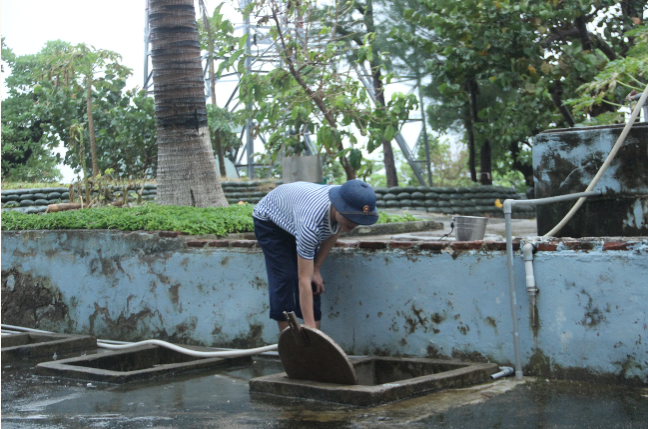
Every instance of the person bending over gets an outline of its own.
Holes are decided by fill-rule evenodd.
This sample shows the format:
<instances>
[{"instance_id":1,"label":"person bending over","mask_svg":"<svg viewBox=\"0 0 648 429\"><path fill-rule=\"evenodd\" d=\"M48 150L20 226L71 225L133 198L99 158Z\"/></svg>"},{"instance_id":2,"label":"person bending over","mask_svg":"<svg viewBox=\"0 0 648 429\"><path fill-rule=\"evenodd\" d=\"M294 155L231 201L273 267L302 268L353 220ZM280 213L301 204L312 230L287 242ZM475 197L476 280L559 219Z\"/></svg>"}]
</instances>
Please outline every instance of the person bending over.
<instances>
[{"instance_id":1,"label":"person bending over","mask_svg":"<svg viewBox=\"0 0 648 429\"><path fill-rule=\"evenodd\" d=\"M253 214L256 238L264 253L269 286L270 318L277 321L281 333L288 326L283 311L293 311L309 327L319 329L321 318L320 297L324 290L324 283L320 271L323 263L342 231L349 232L359 225L371 225L377 222L376 198L373 189L364 181L353 179L342 185L322 185L305 182L296 182L282 185L269 192L255 207Z\"/></svg>"}]
</instances>

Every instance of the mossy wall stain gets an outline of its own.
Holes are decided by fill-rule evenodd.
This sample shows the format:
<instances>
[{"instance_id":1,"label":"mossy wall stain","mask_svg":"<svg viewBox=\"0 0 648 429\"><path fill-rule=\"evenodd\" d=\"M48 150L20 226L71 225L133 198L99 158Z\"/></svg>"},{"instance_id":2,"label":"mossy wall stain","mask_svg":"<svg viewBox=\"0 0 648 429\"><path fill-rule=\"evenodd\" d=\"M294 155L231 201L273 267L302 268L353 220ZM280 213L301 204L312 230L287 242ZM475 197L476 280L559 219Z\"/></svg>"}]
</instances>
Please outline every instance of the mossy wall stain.
<instances>
[{"instance_id":1,"label":"mossy wall stain","mask_svg":"<svg viewBox=\"0 0 648 429\"><path fill-rule=\"evenodd\" d=\"M2 270L1 309L3 323L8 324L44 330L59 330L71 327L72 322L69 318L69 309L59 288L52 283L51 279L44 277L35 277L30 274L23 273L15 268Z\"/></svg>"},{"instance_id":2,"label":"mossy wall stain","mask_svg":"<svg viewBox=\"0 0 648 429\"><path fill-rule=\"evenodd\" d=\"M492 317L489 316L484 319L485 324L492 327L494 330L496 335L498 334L498 330L496 320Z\"/></svg>"},{"instance_id":3,"label":"mossy wall stain","mask_svg":"<svg viewBox=\"0 0 648 429\"><path fill-rule=\"evenodd\" d=\"M621 384L635 386L645 386L648 381L643 371L643 366L635 360L632 356L628 356L626 360L615 362L618 371L611 373L603 373L584 368L565 366L560 365L554 362L539 349L535 349L534 353L530 358L528 364L523 366L523 375L566 380L574 380L608 384Z\"/></svg>"},{"instance_id":4,"label":"mossy wall stain","mask_svg":"<svg viewBox=\"0 0 648 429\"><path fill-rule=\"evenodd\" d=\"M397 310L396 314L404 321L409 334L415 333L418 329L424 332L430 332L431 330L435 333L439 332L435 325L442 323L448 317L444 314L441 314L437 312L433 313L427 313L423 308L418 308L416 304L412 303L409 311L403 311Z\"/></svg>"},{"instance_id":5,"label":"mossy wall stain","mask_svg":"<svg viewBox=\"0 0 648 429\"><path fill-rule=\"evenodd\" d=\"M267 345L263 340L263 330L264 328L262 324L254 323L249 323L247 334L242 333L235 338L228 341L218 340L214 343L221 347L239 349L246 349L264 346Z\"/></svg>"},{"instance_id":6,"label":"mossy wall stain","mask_svg":"<svg viewBox=\"0 0 648 429\"><path fill-rule=\"evenodd\" d=\"M180 283L176 283L168 286L168 293L170 297L172 303L177 305L179 302L179 290L181 286L181 284Z\"/></svg>"},{"instance_id":7,"label":"mossy wall stain","mask_svg":"<svg viewBox=\"0 0 648 429\"><path fill-rule=\"evenodd\" d=\"M183 322L174 326L172 332L169 334L165 328L156 332L155 337L164 341L177 344L196 345L205 345L193 339L192 335L196 329L198 322L198 318L194 316L188 318Z\"/></svg>"},{"instance_id":8,"label":"mossy wall stain","mask_svg":"<svg viewBox=\"0 0 648 429\"><path fill-rule=\"evenodd\" d=\"M606 305L606 309L602 310L595 305L594 301L590 295L585 289L581 289L579 299L580 301L580 296L583 296L587 297L587 303L585 306L585 311L582 319L580 324L590 329L598 327L599 324L604 323L608 323L605 313L610 313L611 311L609 304Z\"/></svg>"},{"instance_id":9,"label":"mossy wall stain","mask_svg":"<svg viewBox=\"0 0 648 429\"><path fill-rule=\"evenodd\" d=\"M119 256L115 255L107 257L103 257L100 247L97 251L97 257L92 259L89 264L90 269L90 273L94 275L100 274L108 278L114 279L117 272L121 272L122 274L126 274L121 264Z\"/></svg>"},{"instance_id":10,"label":"mossy wall stain","mask_svg":"<svg viewBox=\"0 0 648 429\"><path fill-rule=\"evenodd\" d=\"M144 308L137 312L131 312L127 314L123 309L115 319L112 315L108 306L102 306L95 302L94 305L94 312L88 317L88 333L101 338L125 341L138 341L144 338L157 338L158 333L155 328L156 325L161 325L162 317L158 310L152 310L149 308Z\"/></svg>"},{"instance_id":11,"label":"mossy wall stain","mask_svg":"<svg viewBox=\"0 0 648 429\"><path fill-rule=\"evenodd\" d=\"M476 351L465 351L461 350L453 349L451 355L452 359L457 359L462 361L473 362L491 362L491 359L483 354Z\"/></svg>"},{"instance_id":12,"label":"mossy wall stain","mask_svg":"<svg viewBox=\"0 0 648 429\"><path fill-rule=\"evenodd\" d=\"M260 290L264 290L268 288L268 284L266 280L258 276L255 276L253 280L250 283L253 287Z\"/></svg>"}]
</instances>

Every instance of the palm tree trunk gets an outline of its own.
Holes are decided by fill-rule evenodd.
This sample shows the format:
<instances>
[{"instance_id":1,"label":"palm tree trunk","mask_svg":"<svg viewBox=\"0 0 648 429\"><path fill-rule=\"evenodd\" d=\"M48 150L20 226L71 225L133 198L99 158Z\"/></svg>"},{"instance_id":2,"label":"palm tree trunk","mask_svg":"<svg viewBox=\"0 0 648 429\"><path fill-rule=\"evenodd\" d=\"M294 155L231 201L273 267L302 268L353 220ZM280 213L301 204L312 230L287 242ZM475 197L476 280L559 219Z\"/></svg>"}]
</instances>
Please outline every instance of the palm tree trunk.
<instances>
[{"instance_id":1,"label":"palm tree trunk","mask_svg":"<svg viewBox=\"0 0 648 429\"><path fill-rule=\"evenodd\" d=\"M150 15L153 73L156 109L158 145L158 202L163 205L182 205L203 207L228 205L222 189L211 144L207 122L204 85L195 11L192 0L150 0Z\"/></svg>"},{"instance_id":2,"label":"palm tree trunk","mask_svg":"<svg viewBox=\"0 0 648 429\"><path fill-rule=\"evenodd\" d=\"M87 81L87 106L88 128L88 133L90 142L90 146L92 166L92 178L100 174L100 171L98 165L98 161L96 145L96 139L92 111L92 76L88 76Z\"/></svg>"}]
</instances>

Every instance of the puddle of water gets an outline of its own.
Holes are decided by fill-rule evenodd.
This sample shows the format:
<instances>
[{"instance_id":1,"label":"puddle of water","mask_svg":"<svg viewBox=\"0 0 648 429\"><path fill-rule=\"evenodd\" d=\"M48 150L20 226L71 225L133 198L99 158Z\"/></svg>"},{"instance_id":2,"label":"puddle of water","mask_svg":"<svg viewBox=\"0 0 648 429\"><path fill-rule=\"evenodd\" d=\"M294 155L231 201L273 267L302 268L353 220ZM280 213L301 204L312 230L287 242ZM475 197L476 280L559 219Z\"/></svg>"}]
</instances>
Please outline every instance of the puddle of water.
<instances>
[{"instance_id":1,"label":"puddle of water","mask_svg":"<svg viewBox=\"0 0 648 429\"><path fill-rule=\"evenodd\" d=\"M648 390L614 386L599 386L582 383L534 381L530 379L521 382L511 378L463 389L449 390L376 407L360 407L266 395L249 395L248 379L284 371L279 361L259 358L250 366L196 373L121 385L94 383L89 388L85 381L31 375L28 371L2 370L2 428L64 428L68 429L95 428L180 428L185 429L211 427L234 429L245 428L297 429L306 428L332 429L390 427L425 428L539 428L543 429L606 428L639 429L648 426Z\"/></svg>"}]
</instances>

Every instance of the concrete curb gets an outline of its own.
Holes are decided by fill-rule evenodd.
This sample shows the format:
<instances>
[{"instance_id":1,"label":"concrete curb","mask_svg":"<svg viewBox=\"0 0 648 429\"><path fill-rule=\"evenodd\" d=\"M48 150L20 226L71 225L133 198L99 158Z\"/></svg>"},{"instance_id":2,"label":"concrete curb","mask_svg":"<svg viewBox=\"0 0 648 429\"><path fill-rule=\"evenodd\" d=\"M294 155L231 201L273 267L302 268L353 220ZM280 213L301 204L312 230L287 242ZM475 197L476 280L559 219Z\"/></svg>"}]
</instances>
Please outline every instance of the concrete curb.
<instances>
[{"instance_id":1,"label":"concrete curb","mask_svg":"<svg viewBox=\"0 0 648 429\"><path fill-rule=\"evenodd\" d=\"M424 231L439 230L444 228L443 223L429 220L423 220L421 221L401 222L381 224L366 226L360 226L348 233L342 233L341 237L395 234Z\"/></svg>"}]
</instances>

